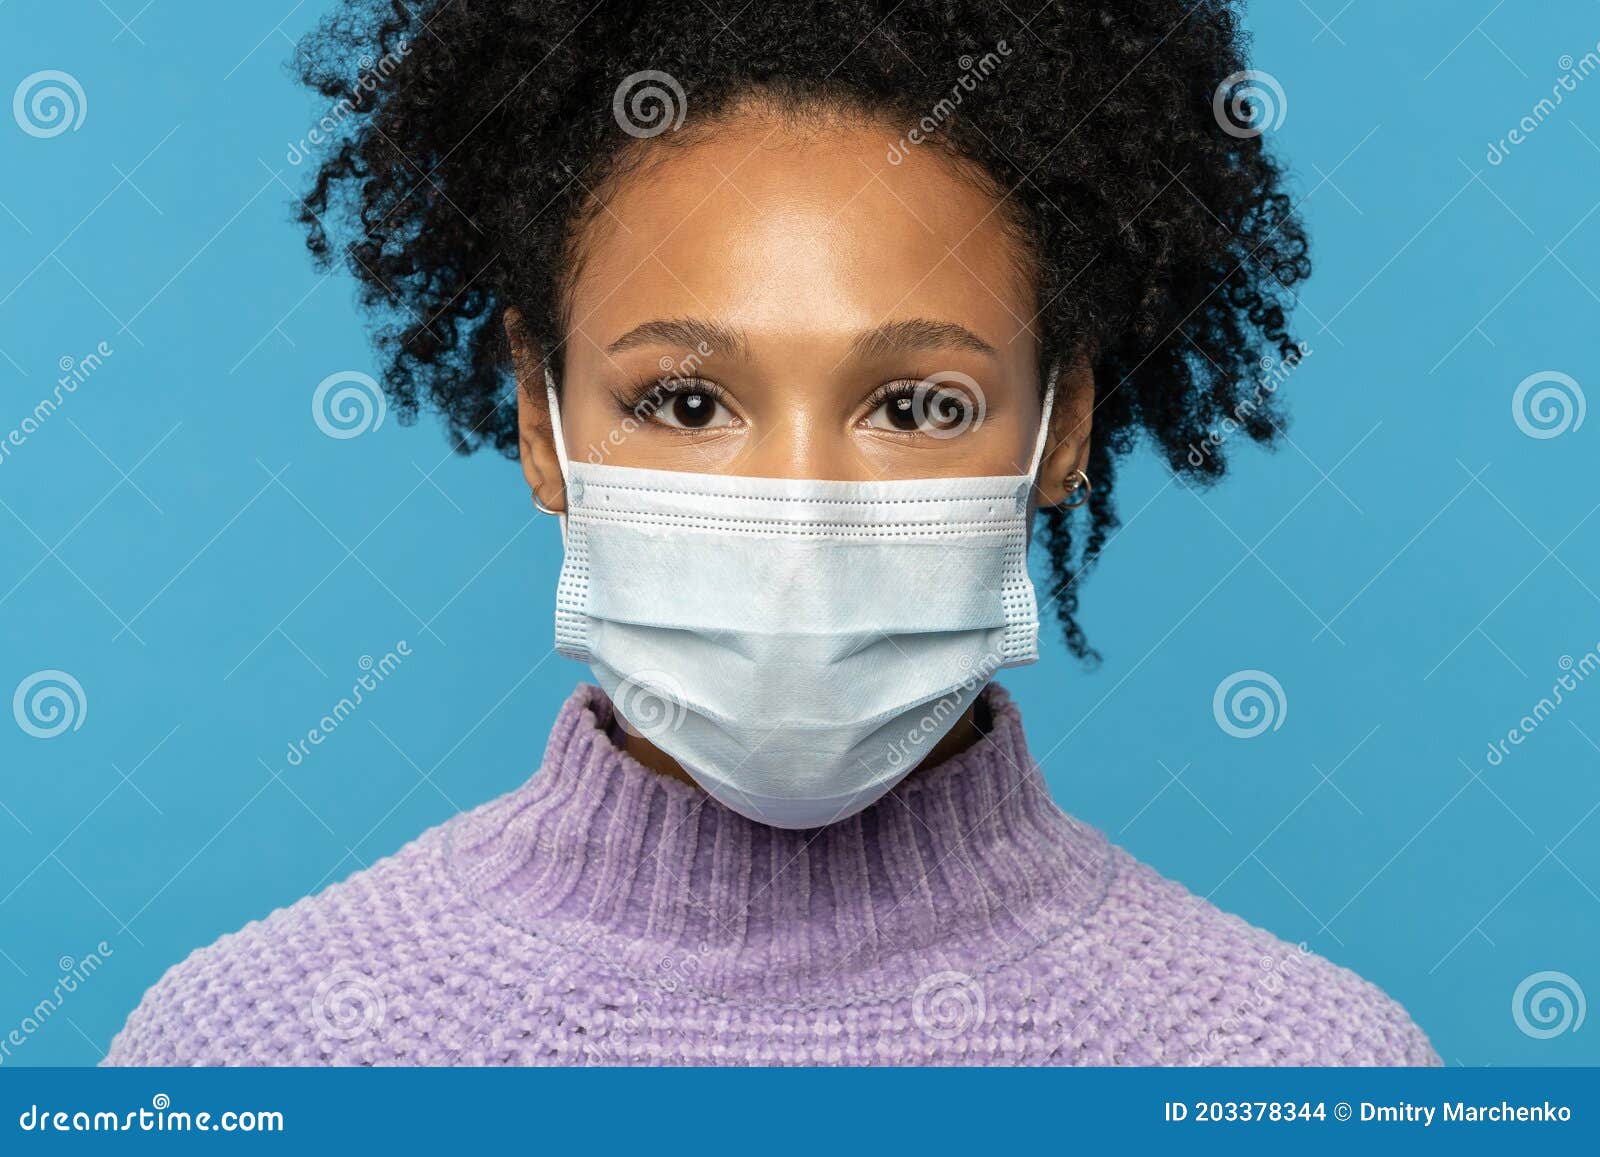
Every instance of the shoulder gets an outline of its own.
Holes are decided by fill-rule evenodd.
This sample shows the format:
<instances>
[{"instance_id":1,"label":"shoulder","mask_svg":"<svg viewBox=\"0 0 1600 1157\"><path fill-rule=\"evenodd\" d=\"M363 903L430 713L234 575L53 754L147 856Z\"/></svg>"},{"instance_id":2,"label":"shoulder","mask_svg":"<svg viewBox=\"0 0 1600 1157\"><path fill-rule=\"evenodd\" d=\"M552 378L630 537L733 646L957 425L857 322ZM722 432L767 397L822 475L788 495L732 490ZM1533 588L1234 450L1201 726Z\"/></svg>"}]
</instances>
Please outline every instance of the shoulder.
<instances>
[{"instance_id":1,"label":"shoulder","mask_svg":"<svg viewBox=\"0 0 1600 1157\"><path fill-rule=\"evenodd\" d=\"M1089 920L1093 933L1112 961L1107 984L1124 989L1124 996L1099 1015L1142 1021L1149 1057L1129 1058L1123 1063L1259 1066L1312 1065L1436 1065L1440 1063L1426 1036L1398 1003L1353 972L1221 910L1118 849L1112 849L1117 871L1104 903Z\"/></svg>"},{"instance_id":2,"label":"shoulder","mask_svg":"<svg viewBox=\"0 0 1600 1157\"><path fill-rule=\"evenodd\" d=\"M437 1013L451 1007L491 1007L510 993L497 976L495 943L476 908L462 901L441 860L447 824L339 883L219 939L171 968L147 993L112 1042L105 1065L298 1065L398 1063L438 1063L444 1052L467 1048L462 1027L449 1028Z\"/></svg>"}]
</instances>

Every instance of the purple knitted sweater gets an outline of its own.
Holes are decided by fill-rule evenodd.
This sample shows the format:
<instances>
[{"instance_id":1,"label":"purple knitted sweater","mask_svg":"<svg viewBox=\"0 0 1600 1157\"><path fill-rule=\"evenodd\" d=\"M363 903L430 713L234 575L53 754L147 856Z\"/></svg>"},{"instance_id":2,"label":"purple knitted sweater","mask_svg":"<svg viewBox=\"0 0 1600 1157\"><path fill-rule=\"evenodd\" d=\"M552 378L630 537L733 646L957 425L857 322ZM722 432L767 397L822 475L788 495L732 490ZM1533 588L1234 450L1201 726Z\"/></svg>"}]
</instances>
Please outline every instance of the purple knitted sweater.
<instances>
[{"instance_id":1,"label":"purple knitted sweater","mask_svg":"<svg viewBox=\"0 0 1600 1157\"><path fill-rule=\"evenodd\" d=\"M559 713L540 772L516 791L433 829L385 860L189 956L150 990L113 1043L106 1063L126 1065L251 1064L1134 1064L1438 1064L1432 1048L1401 1008L1354 974L1258 930L1167 881L1055 807L1025 746L1019 713L998 687L985 692L995 723L987 736L960 756L917 774L861 815L814 832L781 831L750 822L687 785L646 770L612 742L612 708L597 688L580 687Z\"/></svg>"}]
</instances>

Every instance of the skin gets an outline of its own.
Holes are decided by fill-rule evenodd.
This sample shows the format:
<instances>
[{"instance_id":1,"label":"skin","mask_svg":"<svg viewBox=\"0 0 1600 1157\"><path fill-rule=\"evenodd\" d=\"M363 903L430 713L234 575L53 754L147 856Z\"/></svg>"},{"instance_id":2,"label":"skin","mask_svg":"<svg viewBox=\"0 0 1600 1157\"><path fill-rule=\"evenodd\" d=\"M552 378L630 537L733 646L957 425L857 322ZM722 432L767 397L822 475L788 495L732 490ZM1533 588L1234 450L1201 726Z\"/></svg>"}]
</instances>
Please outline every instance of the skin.
<instances>
[{"instance_id":1,"label":"skin","mask_svg":"<svg viewBox=\"0 0 1600 1157\"><path fill-rule=\"evenodd\" d=\"M887 160L896 129L821 114L801 124L749 107L728 115L710 132L660 148L618 181L585 237L572 286L560 400L567 451L571 459L659 469L767 477L861 480L1027 473L1042 412L1035 296L993 194L934 147L917 148L898 166ZM528 487L551 511L564 511L564 491L544 390L543 359L513 308L504 317L519 380L520 455ZM1061 370L1035 503L1060 504L1088 459L1093 380L1083 362ZM949 416L964 432L899 428L893 412L905 403L881 399L884 386L933 378L943 383L921 395L924 413ZM974 743L982 734L970 711L923 762L932 765ZM627 735L627 750L649 768L688 780L674 760L641 736Z\"/></svg>"}]
</instances>

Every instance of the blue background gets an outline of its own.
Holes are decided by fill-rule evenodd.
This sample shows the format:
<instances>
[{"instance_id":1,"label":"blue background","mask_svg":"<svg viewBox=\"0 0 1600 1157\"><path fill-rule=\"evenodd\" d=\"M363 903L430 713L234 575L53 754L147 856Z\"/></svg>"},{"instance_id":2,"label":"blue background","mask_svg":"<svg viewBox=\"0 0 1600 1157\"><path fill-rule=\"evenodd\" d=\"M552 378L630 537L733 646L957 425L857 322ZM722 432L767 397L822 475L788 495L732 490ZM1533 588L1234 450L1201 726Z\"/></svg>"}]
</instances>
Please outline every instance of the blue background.
<instances>
[{"instance_id":1,"label":"blue background","mask_svg":"<svg viewBox=\"0 0 1600 1157\"><path fill-rule=\"evenodd\" d=\"M1600 415L1554 439L1529 438L1512 419L1511 394L1529 374L1553 369L1600 393L1600 77L1589 77L1497 166L1485 155L1600 38L1600 8L1583 0L1526 5L1259 3L1253 64L1281 83L1287 103L1275 137L1314 235L1316 269L1296 317L1312 352L1283 388L1293 422L1279 451L1241 450L1224 485L1194 493L1141 451L1120 480L1124 525L1085 590L1082 615L1106 662L1085 671L1055 641L1041 664L1008 676L1058 801L1199 894L1368 976L1409 1008L1450 1064L1600 1063L1600 1024L1536 1040L1517 1028L1511 994L1530 973L1556 969L1600 996L1600 680L1585 684L1498 767L1485 752L1549 691L1564 655L1579 660L1600 642L1600 497L1594 484ZM0 438L52 391L61 359L112 346L102 367L0 464L0 708L32 672L61 668L80 681L87 703L77 730L38 740L0 714L0 1036L52 992L61 962L109 945L105 966L11 1056L10 1063L93 1064L143 990L190 950L354 871L450 815L515 786L536 766L554 710L585 672L550 653L557 528L534 515L511 462L452 457L432 423L330 439L312 421L311 392L330 373L377 370L347 278L313 271L288 212L308 173L286 154L327 109L289 82L283 64L324 5L61 1L0 7L0 98L41 68L71 72L88 96L80 128L40 140L0 117ZM1285 690L1281 726L1249 740L1227 735L1212 713L1214 689L1243 669L1268 670ZM286 749L350 690L363 656L380 657L403 639L413 653L326 743L292 767Z\"/></svg>"}]
</instances>

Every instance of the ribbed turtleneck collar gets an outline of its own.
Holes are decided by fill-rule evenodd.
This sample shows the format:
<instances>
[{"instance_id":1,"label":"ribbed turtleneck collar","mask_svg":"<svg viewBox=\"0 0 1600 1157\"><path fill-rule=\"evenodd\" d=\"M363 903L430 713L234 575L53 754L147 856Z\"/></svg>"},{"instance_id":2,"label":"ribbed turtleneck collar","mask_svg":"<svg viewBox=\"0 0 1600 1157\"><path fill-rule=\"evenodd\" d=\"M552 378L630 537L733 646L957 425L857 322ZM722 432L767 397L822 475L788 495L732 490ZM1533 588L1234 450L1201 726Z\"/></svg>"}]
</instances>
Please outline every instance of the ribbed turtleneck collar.
<instances>
[{"instance_id":1,"label":"ribbed turtleneck collar","mask_svg":"<svg viewBox=\"0 0 1600 1157\"><path fill-rule=\"evenodd\" d=\"M972 971L1018 957L1073 926L1104 893L1108 860L1104 838L1057 810L1026 747L1019 714L1003 690L993 685L985 693L994 725L972 748L936 767L919 770L878 803L848 820L811 832L776 829L745 819L695 788L649 770L616 746L608 732L613 710L600 689L582 685L566 703L555 724L540 770L527 784L465 818L453 830L449 855L454 873L475 901L506 923L594 957L625 974L657 979L669 960L675 984L712 993L735 987L781 1001L895 992L940 969Z\"/></svg>"}]
</instances>

